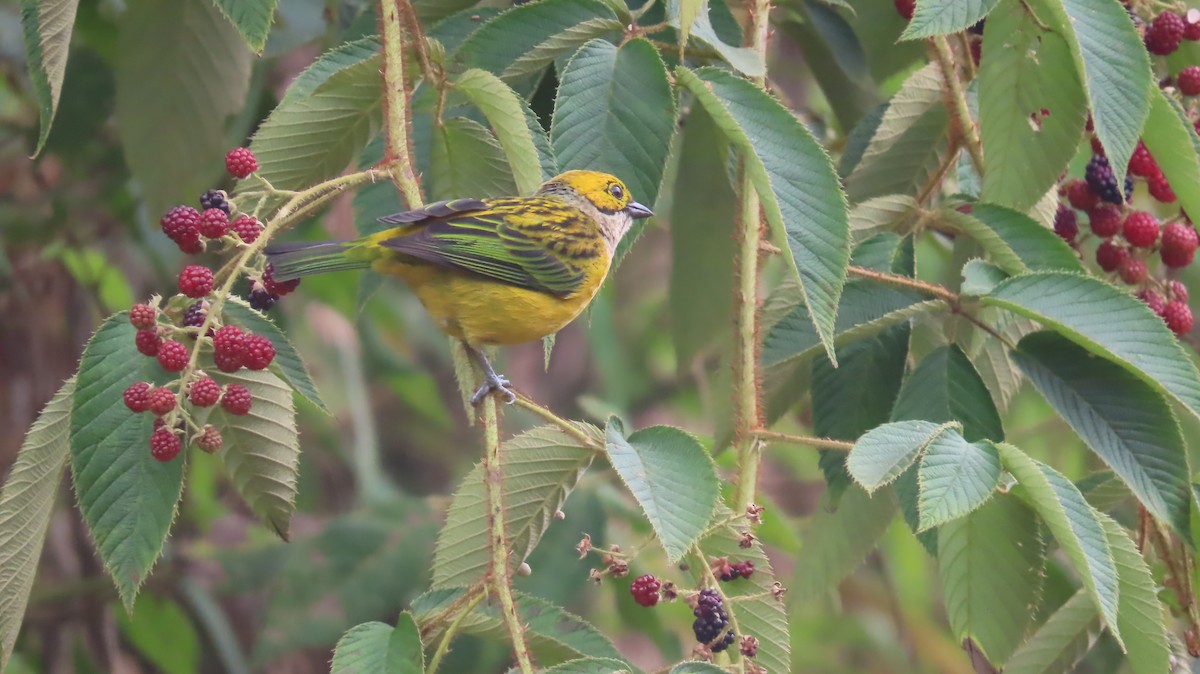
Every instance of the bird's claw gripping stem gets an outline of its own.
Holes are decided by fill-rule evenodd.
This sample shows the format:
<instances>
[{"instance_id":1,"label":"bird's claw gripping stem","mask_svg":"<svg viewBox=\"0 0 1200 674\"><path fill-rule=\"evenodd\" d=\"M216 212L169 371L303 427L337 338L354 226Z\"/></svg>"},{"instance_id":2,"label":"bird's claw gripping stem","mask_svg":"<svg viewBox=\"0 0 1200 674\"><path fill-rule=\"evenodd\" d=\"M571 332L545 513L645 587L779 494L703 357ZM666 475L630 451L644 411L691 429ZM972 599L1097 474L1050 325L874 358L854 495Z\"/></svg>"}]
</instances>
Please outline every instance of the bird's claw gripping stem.
<instances>
[{"instance_id":1,"label":"bird's claw gripping stem","mask_svg":"<svg viewBox=\"0 0 1200 674\"><path fill-rule=\"evenodd\" d=\"M505 376L497 374L484 354L475 348L468 346L467 351L484 373L485 381L483 385L478 388L471 398L472 405L476 406L480 405L486 396L493 392L499 392L503 397L506 404L514 404L517 398L516 393L510 389L511 383Z\"/></svg>"}]
</instances>

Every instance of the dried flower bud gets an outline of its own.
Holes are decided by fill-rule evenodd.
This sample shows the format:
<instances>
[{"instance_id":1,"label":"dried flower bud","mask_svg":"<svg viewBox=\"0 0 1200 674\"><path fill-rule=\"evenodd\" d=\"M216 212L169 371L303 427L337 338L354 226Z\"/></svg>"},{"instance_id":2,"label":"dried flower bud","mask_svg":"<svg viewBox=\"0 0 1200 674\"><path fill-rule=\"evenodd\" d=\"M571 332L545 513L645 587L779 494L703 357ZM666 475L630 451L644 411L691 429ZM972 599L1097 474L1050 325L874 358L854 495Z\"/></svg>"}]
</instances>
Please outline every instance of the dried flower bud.
<instances>
[{"instance_id":1,"label":"dried flower bud","mask_svg":"<svg viewBox=\"0 0 1200 674\"><path fill-rule=\"evenodd\" d=\"M742 637L740 641L739 648L741 654L747 657L754 657L757 655L758 647L758 640L753 636L748 635Z\"/></svg>"},{"instance_id":2,"label":"dried flower bud","mask_svg":"<svg viewBox=\"0 0 1200 674\"><path fill-rule=\"evenodd\" d=\"M660 590L660 594L663 601L675 601L678 597L678 592L674 582L667 581L662 583Z\"/></svg>"},{"instance_id":3,"label":"dried flower bud","mask_svg":"<svg viewBox=\"0 0 1200 674\"><path fill-rule=\"evenodd\" d=\"M745 549L751 548L753 543L756 538L750 531L744 531L740 533L739 540L739 547Z\"/></svg>"},{"instance_id":4,"label":"dried flower bud","mask_svg":"<svg viewBox=\"0 0 1200 674\"><path fill-rule=\"evenodd\" d=\"M583 537L576 547L579 554L579 559L583 559L592 549L592 543L590 535L585 533Z\"/></svg>"},{"instance_id":5,"label":"dried flower bud","mask_svg":"<svg viewBox=\"0 0 1200 674\"><path fill-rule=\"evenodd\" d=\"M761 516L765 509L763 506L753 503L747 506L746 513L749 520L755 524L761 524Z\"/></svg>"},{"instance_id":6,"label":"dried flower bud","mask_svg":"<svg viewBox=\"0 0 1200 674\"><path fill-rule=\"evenodd\" d=\"M787 591L778 580L772 584L772 594L776 600L782 602L783 598Z\"/></svg>"},{"instance_id":7,"label":"dried flower bud","mask_svg":"<svg viewBox=\"0 0 1200 674\"><path fill-rule=\"evenodd\" d=\"M713 658L713 654L710 648L704 644L696 644L692 650L692 659L702 661L711 662Z\"/></svg>"},{"instance_id":8,"label":"dried flower bud","mask_svg":"<svg viewBox=\"0 0 1200 674\"><path fill-rule=\"evenodd\" d=\"M628 565L623 561L615 560L609 564L608 570L614 578L620 578L628 575L629 571Z\"/></svg>"}]
</instances>

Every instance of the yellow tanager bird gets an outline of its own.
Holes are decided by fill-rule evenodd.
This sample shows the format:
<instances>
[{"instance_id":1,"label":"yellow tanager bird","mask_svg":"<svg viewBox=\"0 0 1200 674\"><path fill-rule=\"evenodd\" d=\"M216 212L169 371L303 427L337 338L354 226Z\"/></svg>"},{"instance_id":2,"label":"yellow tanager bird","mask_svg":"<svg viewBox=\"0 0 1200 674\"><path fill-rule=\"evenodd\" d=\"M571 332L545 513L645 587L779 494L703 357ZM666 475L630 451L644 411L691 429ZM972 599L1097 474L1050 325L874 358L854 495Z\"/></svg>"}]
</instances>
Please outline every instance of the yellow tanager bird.
<instances>
[{"instance_id":1,"label":"yellow tanager bird","mask_svg":"<svg viewBox=\"0 0 1200 674\"><path fill-rule=\"evenodd\" d=\"M542 184L534 196L486 199L459 199L434 203L419 209L390 215L378 220L395 227L352 241L270 245L265 252L276 280L283 281L326 272L366 268L378 273L398 276L409 285L443 332L462 340L486 379L471 399L475 405L494 390L511 402L516 399L508 380L495 372L480 347L516 344L540 339L561 329L588 306L608 274L615 249L635 219L652 216L651 210L633 200L624 184L614 176L599 172L578 170L564 173Z\"/></svg>"}]
</instances>

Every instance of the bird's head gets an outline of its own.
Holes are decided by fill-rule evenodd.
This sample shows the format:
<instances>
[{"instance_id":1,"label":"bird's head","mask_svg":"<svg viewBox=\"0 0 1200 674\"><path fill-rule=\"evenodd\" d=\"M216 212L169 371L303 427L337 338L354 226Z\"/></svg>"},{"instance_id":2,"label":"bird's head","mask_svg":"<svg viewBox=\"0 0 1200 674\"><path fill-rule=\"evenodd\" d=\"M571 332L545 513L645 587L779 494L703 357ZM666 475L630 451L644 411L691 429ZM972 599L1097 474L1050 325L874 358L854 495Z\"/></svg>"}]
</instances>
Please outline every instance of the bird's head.
<instances>
[{"instance_id":1,"label":"bird's head","mask_svg":"<svg viewBox=\"0 0 1200 674\"><path fill-rule=\"evenodd\" d=\"M559 175L543 184L538 191L539 195L561 198L570 202L596 217L612 249L630 228L633 219L649 217L653 215L650 209L635 201L622 181L612 175L596 171L574 170Z\"/></svg>"}]
</instances>

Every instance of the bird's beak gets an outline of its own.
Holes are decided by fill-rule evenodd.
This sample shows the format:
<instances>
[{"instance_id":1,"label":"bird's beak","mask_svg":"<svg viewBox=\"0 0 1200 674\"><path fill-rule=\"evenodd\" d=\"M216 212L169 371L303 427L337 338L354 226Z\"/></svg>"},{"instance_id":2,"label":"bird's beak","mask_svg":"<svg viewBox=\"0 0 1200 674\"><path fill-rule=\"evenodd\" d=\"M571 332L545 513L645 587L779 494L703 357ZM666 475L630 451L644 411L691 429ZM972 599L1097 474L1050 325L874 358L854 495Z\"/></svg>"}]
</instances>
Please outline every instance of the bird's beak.
<instances>
[{"instance_id":1,"label":"bird's beak","mask_svg":"<svg viewBox=\"0 0 1200 674\"><path fill-rule=\"evenodd\" d=\"M628 204L625 210L635 219L646 218L653 216L653 212L647 207L635 201Z\"/></svg>"}]
</instances>

